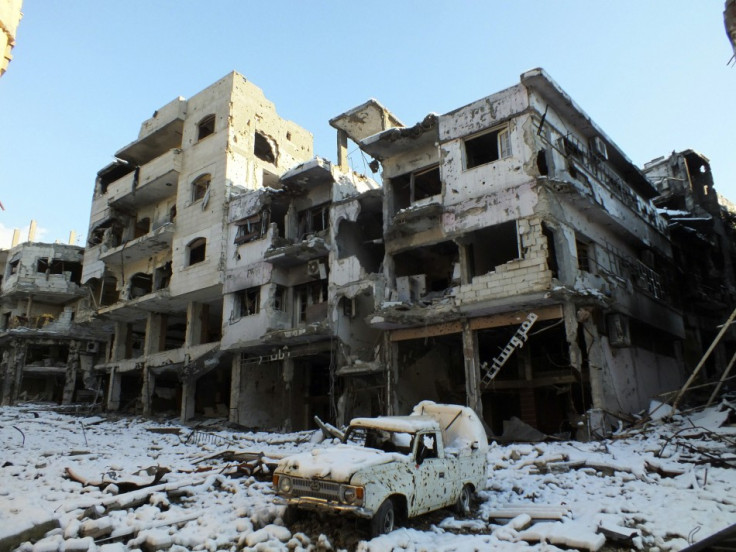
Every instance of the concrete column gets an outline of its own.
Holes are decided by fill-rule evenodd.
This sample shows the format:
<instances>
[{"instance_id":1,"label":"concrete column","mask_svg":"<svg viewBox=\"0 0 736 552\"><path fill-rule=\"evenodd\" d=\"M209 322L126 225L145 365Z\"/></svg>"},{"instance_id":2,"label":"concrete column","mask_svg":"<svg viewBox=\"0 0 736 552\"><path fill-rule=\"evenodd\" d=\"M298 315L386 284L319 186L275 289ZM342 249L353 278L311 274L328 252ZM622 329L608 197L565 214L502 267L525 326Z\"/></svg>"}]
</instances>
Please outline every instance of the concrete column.
<instances>
[{"instance_id":1,"label":"concrete column","mask_svg":"<svg viewBox=\"0 0 736 552\"><path fill-rule=\"evenodd\" d=\"M591 316L582 322L585 330L585 340L588 351L588 361L592 403L594 409L606 409L604 382L605 375L604 371L607 365L599 334L596 326ZM611 391L616 392L613 387Z\"/></svg>"},{"instance_id":2,"label":"concrete column","mask_svg":"<svg viewBox=\"0 0 736 552\"><path fill-rule=\"evenodd\" d=\"M398 343L390 342L390 332L383 332L385 363L387 367L387 379L386 398L387 410L386 415L397 415L399 410L398 403L398 396L397 389L399 377L398 366Z\"/></svg>"},{"instance_id":3,"label":"concrete column","mask_svg":"<svg viewBox=\"0 0 736 552\"><path fill-rule=\"evenodd\" d=\"M196 380L190 379L182 383L182 395L181 414L180 416L182 423L194 417L195 413Z\"/></svg>"},{"instance_id":4,"label":"concrete column","mask_svg":"<svg viewBox=\"0 0 736 552\"><path fill-rule=\"evenodd\" d=\"M20 340L16 342L15 349L14 385L13 386L10 404L15 403L18 399L21 387L23 375L23 369L25 364L26 348L26 343Z\"/></svg>"},{"instance_id":5,"label":"concrete column","mask_svg":"<svg viewBox=\"0 0 736 552\"><path fill-rule=\"evenodd\" d=\"M67 364L64 387L63 391L62 404L71 404L73 400L76 384L77 374L79 367L79 342L75 341L71 341L69 347L69 351L67 359Z\"/></svg>"},{"instance_id":6,"label":"concrete column","mask_svg":"<svg viewBox=\"0 0 736 552\"><path fill-rule=\"evenodd\" d=\"M282 360L283 379L285 384L284 389L283 396L285 400L285 407L283 410L287 415L283 427L284 431L291 431L294 426L294 419L299 417L299 412L303 405L303 396L295 405L293 384L294 382L294 362L291 357L287 357Z\"/></svg>"},{"instance_id":7,"label":"concrete column","mask_svg":"<svg viewBox=\"0 0 736 552\"><path fill-rule=\"evenodd\" d=\"M107 396L107 410L112 411L117 411L120 407L120 401L122 382L122 377L114 366L111 370L109 380Z\"/></svg>"},{"instance_id":8,"label":"concrete column","mask_svg":"<svg viewBox=\"0 0 736 552\"><path fill-rule=\"evenodd\" d=\"M141 395L143 411L143 415L152 415L152 399L155 387L155 375L150 367L143 365L143 382Z\"/></svg>"},{"instance_id":9,"label":"concrete column","mask_svg":"<svg viewBox=\"0 0 736 552\"><path fill-rule=\"evenodd\" d=\"M5 405L10 405L11 403L12 384L14 380L14 351L12 347L9 347L2 352L2 361L0 361L0 370L2 371L3 381L2 395L0 404Z\"/></svg>"},{"instance_id":10,"label":"concrete column","mask_svg":"<svg viewBox=\"0 0 736 552\"><path fill-rule=\"evenodd\" d=\"M466 285L471 283L472 279L472 269L469 265L469 261L468 246L460 241L456 241L458 246L460 270L461 282L462 285Z\"/></svg>"},{"instance_id":11,"label":"concrete column","mask_svg":"<svg viewBox=\"0 0 736 552\"><path fill-rule=\"evenodd\" d=\"M483 419L480 381L480 364L477 340L477 335L470 327L468 320L463 320L462 342L465 371L466 401L467 406L474 410L481 419Z\"/></svg>"},{"instance_id":12,"label":"concrete column","mask_svg":"<svg viewBox=\"0 0 736 552\"><path fill-rule=\"evenodd\" d=\"M155 313L149 313L146 322L146 333L144 345L144 355L149 355L165 350L166 327L166 315Z\"/></svg>"},{"instance_id":13,"label":"concrete column","mask_svg":"<svg viewBox=\"0 0 736 552\"><path fill-rule=\"evenodd\" d=\"M243 375L241 366L240 365L240 354L235 354L232 359L231 378L230 400L229 415L229 421L232 423L240 423L239 409L241 392L241 379Z\"/></svg>"},{"instance_id":14,"label":"concrete column","mask_svg":"<svg viewBox=\"0 0 736 552\"><path fill-rule=\"evenodd\" d=\"M190 302L187 306L187 322L185 340L185 346L189 347L206 343L207 339L208 329L209 305L200 303Z\"/></svg>"},{"instance_id":15,"label":"concrete column","mask_svg":"<svg viewBox=\"0 0 736 552\"><path fill-rule=\"evenodd\" d=\"M111 348L110 360L114 362L127 358L127 346L129 330L128 324L125 322L115 322L115 330L113 342Z\"/></svg>"},{"instance_id":16,"label":"concrete column","mask_svg":"<svg viewBox=\"0 0 736 552\"><path fill-rule=\"evenodd\" d=\"M349 167L348 156L348 140L347 133L343 130L337 130L337 153L338 165L342 170L347 171Z\"/></svg>"}]
</instances>

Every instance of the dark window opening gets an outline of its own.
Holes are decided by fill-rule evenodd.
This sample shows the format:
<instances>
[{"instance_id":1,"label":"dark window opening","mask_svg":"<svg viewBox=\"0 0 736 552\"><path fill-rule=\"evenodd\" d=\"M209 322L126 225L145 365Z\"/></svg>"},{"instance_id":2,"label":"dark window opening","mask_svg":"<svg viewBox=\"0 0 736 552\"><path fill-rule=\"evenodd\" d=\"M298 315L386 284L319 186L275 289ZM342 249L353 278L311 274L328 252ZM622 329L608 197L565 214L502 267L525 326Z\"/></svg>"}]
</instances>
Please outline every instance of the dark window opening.
<instances>
[{"instance_id":1,"label":"dark window opening","mask_svg":"<svg viewBox=\"0 0 736 552\"><path fill-rule=\"evenodd\" d=\"M176 205L172 205L172 206L169 211L169 222L174 222L174 221L176 218L177 211L176 210Z\"/></svg>"},{"instance_id":2,"label":"dark window opening","mask_svg":"<svg viewBox=\"0 0 736 552\"><path fill-rule=\"evenodd\" d=\"M244 317L254 315L260 312L260 287L254 287L235 292L235 311L236 317Z\"/></svg>"},{"instance_id":3,"label":"dark window opening","mask_svg":"<svg viewBox=\"0 0 736 552\"><path fill-rule=\"evenodd\" d=\"M211 174L205 174L198 177L192 184L192 202L200 200L204 198L209 188L211 181Z\"/></svg>"},{"instance_id":4,"label":"dark window opening","mask_svg":"<svg viewBox=\"0 0 736 552\"><path fill-rule=\"evenodd\" d=\"M590 243L579 238L576 238L576 248L577 252L578 266L579 270L587 272L592 272L590 253L591 244Z\"/></svg>"},{"instance_id":5,"label":"dark window opening","mask_svg":"<svg viewBox=\"0 0 736 552\"><path fill-rule=\"evenodd\" d=\"M130 286L129 297L132 299L146 295L151 293L153 280L151 274L137 273L130 278Z\"/></svg>"},{"instance_id":6,"label":"dark window opening","mask_svg":"<svg viewBox=\"0 0 736 552\"><path fill-rule=\"evenodd\" d=\"M306 235L323 231L329 228L329 205L328 203L298 212L298 227L299 239L303 239Z\"/></svg>"},{"instance_id":7,"label":"dark window opening","mask_svg":"<svg viewBox=\"0 0 736 552\"><path fill-rule=\"evenodd\" d=\"M397 211L408 207L413 203L442 193L442 186L439 165L435 165L430 167L395 177L391 179L391 184L394 206L394 210Z\"/></svg>"},{"instance_id":8,"label":"dark window opening","mask_svg":"<svg viewBox=\"0 0 736 552\"><path fill-rule=\"evenodd\" d=\"M108 275L104 275L101 281L101 287L99 295L99 302L101 306L108 306L116 303L119 299L119 292L117 289L117 280L114 276Z\"/></svg>"},{"instance_id":9,"label":"dark window opening","mask_svg":"<svg viewBox=\"0 0 736 552\"><path fill-rule=\"evenodd\" d=\"M215 129L215 120L216 118L214 113L203 118L198 124L197 141L201 140L206 137L214 133Z\"/></svg>"},{"instance_id":10,"label":"dark window opening","mask_svg":"<svg viewBox=\"0 0 736 552\"><path fill-rule=\"evenodd\" d=\"M284 238L286 237L285 228L286 214L289 207L289 201L272 201L270 208L270 222L276 224L278 237Z\"/></svg>"},{"instance_id":11,"label":"dark window opening","mask_svg":"<svg viewBox=\"0 0 736 552\"><path fill-rule=\"evenodd\" d=\"M274 301L273 306L274 310L279 311L285 312L286 308L286 288L280 285L276 285L276 288L274 294Z\"/></svg>"},{"instance_id":12,"label":"dark window opening","mask_svg":"<svg viewBox=\"0 0 736 552\"><path fill-rule=\"evenodd\" d=\"M328 295L328 285L326 279L298 286L294 288L295 303L298 323L307 323L320 322L325 320L327 315Z\"/></svg>"},{"instance_id":13,"label":"dark window opening","mask_svg":"<svg viewBox=\"0 0 736 552\"><path fill-rule=\"evenodd\" d=\"M146 217L136 221L134 229L134 239L145 235L150 232L151 224L150 218Z\"/></svg>"},{"instance_id":14,"label":"dark window opening","mask_svg":"<svg viewBox=\"0 0 736 552\"><path fill-rule=\"evenodd\" d=\"M9 263L10 267L10 271L9 274L12 275L17 273L19 268L19 260L16 260Z\"/></svg>"},{"instance_id":15,"label":"dark window opening","mask_svg":"<svg viewBox=\"0 0 736 552\"><path fill-rule=\"evenodd\" d=\"M440 194L442 190L442 185L440 175L439 165L420 171L413 174L413 188L412 193L413 197L412 201L417 201Z\"/></svg>"},{"instance_id":16,"label":"dark window opening","mask_svg":"<svg viewBox=\"0 0 736 552\"><path fill-rule=\"evenodd\" d=\"M100 194L106 194L110 184L111 184L134 171L136 168L133 164L126 161L117 161L98 172L97 181L98 190Z\"/></svg>"},{"instance_id":17,"label":"dark window opening","mask_svg":"<svg viewBox=\"0 0 736 552\"><path fill-rule=\"evenodd\" d=\"M341 220L336 238L339 259L355 256L366 272L371 273L378 272L383 261L385 250L381 232L382 227L380 214L367 214L363 217L362 213L356 222Z\"/></svg>"},{"instance_id":18,"label":"dark window opening","mask_svg":"<svg viewBox=\"0 0 736 552\"><path fill-rule=\"evenodd\" d=\"M270 220L270 211L265 208L262 212L242 220L236 222L237 228L234 244L240 244L255 240L264 236L267 232Z\"/></svg>"},{"instance_id":19,"label":"dark window opening","mask_svg":"<svg viewBox=\"0 0 736 552\"><path fill-rule=\"evenodd\" d=\"M542 223L542 232L547 241L547 265L552 274L552 278L558 278L559 271L554 236L554 231L549 228L545 223Z\"/></svg>"},{"instance_id":20,"label":"dark window opening","mask_svg":"<svg viewBox=\"0 0 736 552\"><path fill-rule=\"evenodd\" d=\"M466 169L493 162L511 155L509 133L507 128L503 128L472 138L465 140L465 151Z\"/></svg>"},{"instance_id":21,"label":"dark window opening","mask_svg":"<svg viewBox=\"0 0 736 552\"><path fill-rule=\"evenodd\" d=\"M269 139L259 132L256 132L254 138L254 154L260 159L270 163L275 164L276 160L276 156L274 152L274 149Z\"/></svg>"},{"instance_id":22,"label":"dark window opening","mask_svg":"<svg viewBox=\"0 0 736 552\"><path fill-rule=\"evenodd\" d=\"M537 154L536 163L540 174L544 176L548 175L549 171L547 162L546 151L541 149Z\"/></svg>"},{"instance_id":23,"label":"dark window opening","mask_svg":"<svg viewBox=\"0 0 736 552\"><path fill-rule=\"evenodd\" d=\"M191 242L188 246L188 260L187 265L190 266L204 261L206 252L206 238L197 238Z\"/></svg>"},{"instance_id":24,"label":"dark window opening","mask_svg":"<svg viewBox=\"0 0 736 552\"><path fill-rule=\"evenodd\" d=\"M396 278L396 286L400 301L413 302L433 292L442 292L451 286L455 278L456 269L459 259L458 245L451 241L446 241L431 246L421 247L397 254L393 256Z\"/></svg>"},{"instance_id":25,"label":"dark window opening","mask_svg":"<svg viewBox=\"0 0 736 552\"><path fill-rule=\"evenodd\" d=\"M163 316L163 323L165 324L165 328L163 350L173 350L181 348L185 345L187 321L185 316L170 315Z\"/></svg>"},{"instance_id":26,"label":"dark window opening","mask_svg":"<svg viewBox=\"0 0 736 552\"><path fill-rule=\"evenodd\" d=\"M124 225L116 218L112 218L105 221L96 226L89 234L88 243L90 247L97 245L102 244L109 248L114 248L119 246L122 242L122 238L124 229Z\"/></svg>"},{"instance_id":27,"label":"dark window opening","mask_svg":"<svg viewBox=\"0 0 736 552\"><path fill-rule=\"evenodd\" d=\"M39 258L37 261L37 272L41 273L45 273L49 269L49 265L48 258Z\"/></svg>"},{"instance_id":28,"label":"dark window opening","mask_svg":"<svg viewBox=\"0 0 736 552\"><path fill-rule=\"evenodd\" d=\"M70 261L65 261L58 259L39 258L37 261L37 272L49 274L63 274L66 272L70 272L70 281L79 284L81 281L82 263Z\"/></svg>"},{"instance_id":29,"label":"dark window opening","mask_svg":"<svg viewBox=\"0 0 736 552\"><path fill-rule=\"evenodd\" d=\"M468 270L470 278L493 272L496 267L516 259L520 258L518 235L516 220L503 223L479 230L471 234L468 244Z\"/></svg>"},{"instance_id":30,"label":"dark window opening","mask_svg":"<svg viewBox=\"0 0 736 552\"><path fill-rule=\"evenodd\" d=\"M154 276L154 290L167 289L169 286L172 274L172 264L170 260L162 266L155 269Z\"/></svg>"}]
</instances>

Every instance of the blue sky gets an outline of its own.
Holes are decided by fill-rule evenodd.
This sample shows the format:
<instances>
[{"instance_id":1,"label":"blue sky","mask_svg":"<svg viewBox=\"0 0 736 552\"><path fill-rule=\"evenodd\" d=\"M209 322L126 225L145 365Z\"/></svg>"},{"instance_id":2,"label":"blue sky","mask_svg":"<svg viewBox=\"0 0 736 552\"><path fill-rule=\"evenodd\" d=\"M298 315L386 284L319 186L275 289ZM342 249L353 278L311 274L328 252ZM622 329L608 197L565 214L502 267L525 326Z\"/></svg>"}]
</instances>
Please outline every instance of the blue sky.
<instances>
[{"instance_id":1,"label":"blue sky","mask_svg":"<svg viewBox=\"0 0 736 552\"><path fill-rule=\"evenodd\" d=\"M263 89L281 116L292 120L314 133L316 154L335 160L335 133L328 119L374 96L411 126L430 112L443 113L517 83L521 72L542 66L638 165L674 150L695 149L710 158L718 191L736 202L736 106L736 65L727 66L732 53L723 27L723 0L566 0L406 1L350 2L345 0L260 2L241 1L105 0L25 0L12 63L0 82L0 199L6 210L0 212L0 247L8 247L13 227L26 230L31 218L38 221L37 241L67 241L71 230L78 232L77 244L84 245L96 172L111 161L114 152L137 137L140 123L176 96L190 97L234 69ZM360 155L353 156L355 170L363 170Z\"/></svg>"}]
</instances>

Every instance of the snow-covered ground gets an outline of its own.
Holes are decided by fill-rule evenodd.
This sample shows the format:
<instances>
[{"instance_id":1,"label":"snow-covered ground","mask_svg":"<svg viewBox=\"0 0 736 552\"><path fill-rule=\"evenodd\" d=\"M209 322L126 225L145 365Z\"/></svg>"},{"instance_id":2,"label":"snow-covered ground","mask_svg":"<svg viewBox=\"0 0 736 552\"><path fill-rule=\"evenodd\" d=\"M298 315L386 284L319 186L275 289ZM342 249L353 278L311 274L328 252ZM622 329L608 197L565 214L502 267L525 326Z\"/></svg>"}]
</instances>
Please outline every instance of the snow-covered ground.
<instances>
[{"instance_id":1,"label":"snow-covered ground","mask_svg":"<svg viewBox=\"0 0 736 552\"><path fill-rule=\"evenodd\" d=\"M349 519L311 518L287 529L280 518L284 508L272 504L273 494L268 477L242 475L235 467L243 458L228 461L217 453L227 450L261 452L272 458L325 445L319 433L251 433L206 429L193 436L191 428L174 422L135 418L81 417L59 413L42 404L0 408L0 542L35 526L42 531L16 549L26 551L96 550L102 552L133 550L316 550L355 549L363 551L413 550L510 550L549 551L560 547L594 550L604 546L611 550L678 550L736 522L736 468L736 431L727 421L732 409L725 403L714 409L621 432L607 441L490 445L488 489L480 493L471 518L455 519L448 510L420 517L390 534L367 541L359 525ZM606 541L600 526L633 536L629 542ZM136 486L152 482L158 466L160 479L154 486L135 491ZM558 520L528 523L543 514Z\"/></svg>"}]
</instances>

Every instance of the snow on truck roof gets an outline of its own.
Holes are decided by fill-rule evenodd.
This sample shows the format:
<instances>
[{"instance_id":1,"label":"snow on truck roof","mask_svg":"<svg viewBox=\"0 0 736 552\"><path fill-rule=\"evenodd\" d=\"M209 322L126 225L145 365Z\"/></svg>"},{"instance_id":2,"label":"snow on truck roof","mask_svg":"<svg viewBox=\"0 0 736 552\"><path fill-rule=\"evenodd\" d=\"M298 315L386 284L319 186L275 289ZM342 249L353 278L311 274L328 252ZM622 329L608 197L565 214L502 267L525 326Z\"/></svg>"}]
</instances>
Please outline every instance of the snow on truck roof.
<instances>
[{"instance_id":1,"label":"snow on truck roof","mask_svg":"<svg viewBox=\"0 0 736 552\"><path fill-rule=\"evenodd\" d=\"M440 430L446 447L461 449L475 446L479 450L488 450L488 439L482 423L475 412L467 406L447 404L438 404L431 401L422 401L414 407L412 414L408 416L385 416L374 418L356 418L352 420L350 425L356 427L368 427L397 432L414 433L424 430Z\"/></svg>"},{"instance_id":2,"label":"snow on truck roof","mask_svg":"<svg viewBox=\"0 0 736 552\"><path fill-rule=\"evenodd\" d=\"M411 415L409 416L382 416L374 418L356 418L351 421L350 425L354 427L374 428L389 431L409 433L415 433L424 430L433 430L440 429L437 420L429 416L423 416Z\"/></svg>"}]
</instances>

